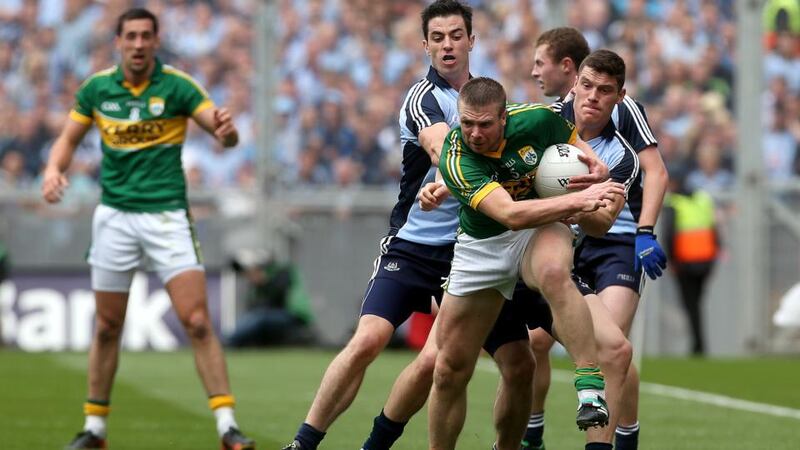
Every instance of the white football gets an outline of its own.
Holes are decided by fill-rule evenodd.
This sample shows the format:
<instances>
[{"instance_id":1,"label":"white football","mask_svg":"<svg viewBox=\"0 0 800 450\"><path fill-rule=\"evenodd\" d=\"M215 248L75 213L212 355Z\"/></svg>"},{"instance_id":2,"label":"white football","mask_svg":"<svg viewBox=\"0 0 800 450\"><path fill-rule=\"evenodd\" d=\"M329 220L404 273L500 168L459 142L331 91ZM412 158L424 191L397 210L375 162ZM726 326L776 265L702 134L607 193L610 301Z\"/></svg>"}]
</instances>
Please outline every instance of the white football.
<instances>
[{"instance_id":1,"label":"white football","mask_svg":"<svg viewBox=\"0 0 800 450\"><path fill-rule=\"evenodd\" d=\"M568 192L567 187L569 183L569 178L576 175L582 175L590 173L587 165L578 159L578 154L584 154L579 148L569 144L562 143L549 146L545 150L538 166L536 174L534 178L534 186L538 194L541 198L545 198L564 194Z\"/></svg>"}]
</instances>

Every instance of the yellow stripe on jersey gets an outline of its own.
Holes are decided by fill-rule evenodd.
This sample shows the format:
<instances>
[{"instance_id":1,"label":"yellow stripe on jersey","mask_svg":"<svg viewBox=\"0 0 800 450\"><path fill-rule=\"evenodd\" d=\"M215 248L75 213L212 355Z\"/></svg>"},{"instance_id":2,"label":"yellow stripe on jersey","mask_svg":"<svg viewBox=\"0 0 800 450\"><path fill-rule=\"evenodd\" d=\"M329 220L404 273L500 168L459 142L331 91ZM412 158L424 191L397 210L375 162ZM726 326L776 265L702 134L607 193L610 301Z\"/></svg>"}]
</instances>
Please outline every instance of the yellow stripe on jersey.
<instances>
[{"instance_id":1,"label":"yellow stripe on jersey","mask_svg":"<svg viewBox=\"0 0 800 450\"><path fill-rule=\"evenodd\" d=\"M133 121L125 119L117 119L106 116L95 110L95 118L103 143L111 149L121 151L134 151L143 150L160 145L179 145L184 143L187 127L187 117L178 117L167 119L157 119Z\"/></svg>"},{"instance_id":2,"label":"yellow stripe on jersey","mask_svg":"<svg viewBox=\"0 0 800 450\"><path fill-rule=\"evenodd\" d=\"M130 91L131 94L138 97L145 91L150 84L150 80L148 79L143 83L137 86L133 85L127 81L123 81L122 86Z\"/></svg>"},{"instance_id":3,"label":"yellow stripe on jersey","mask_svg":"<svg viewBox=\"0 0 800 450\"><path fill-rule=\"evenodd\" d=\"M93 74L85 80L81 84L79 89L82 88L89 83L94 79L101 76L110 76L114 74L117 69L116 65L107 68L99 71Z\"/></svg>"},{"instance_id":4,"label":"yellow stripe on jersey","mask_svg":"<svg viewBox=\"0 0 800 450\"><path fill-rule=\"evenodd\" d=\"M205 110L214 106L214 105L213 101L207 98L198 105L191 114L193 117L197 114Z\"/></svg>"},{"instance_id":5,"label":"yellow stripe on jersey","mask_svg":"<svg viewBox=\"0 0 800 450\"><path fill-rule=\"evenodd\" d=\"M446 165L449 178L461 189L466 189L470 186L464 179L459 167L461 154L461 145L456 133L452 131L449 138L450 140L450 148L447 154L447 163Z\"/></svg>"},{"instance_id":6,"label":"yellow stripe on jersey","mask_svg":"<svg viewBox=\"0 0 800 450\"><path fill-rule=\"evenodd\" d=\"M483 199L490 193L497 188L502 187L498 182L492 181L484 186L475 193L470 200L470 206L476 210Z\"/></svg>"},{"instance_id":7,"label":"yellow stripe on jersey","mask_svg":"<svg viewBox=\"0 0 800 450\"><path fill-rule=\"evenodd\" d=\"M541 103L538 103L527 102L523 103L508 103L506 108L508 112L520 109L527 108L534 106L548 106Z\"/></svg>"},{"instance_id":8,"label":"yellow stripe on jersey","mask_svg":"<svg viewBox=\"0 0 800 450\"><path fill-rule=\"evenodd\" d=\"M86 116L74 109L69 112L69 118L79 123L86 125L91 125L93 121L92 117Z\"/></svg>"},{"instance_id":9,"label":"yellow stripe on jersey","mask_svg":"<svg viewBox=\"0 0 800 450\"><path fill-rule=\"evenodd\" d=\"M190 82L196 89L202 93L204 97L209 97L208 92L199 84L187 73L167 64L162 65L162 72L165 74L174 75L184 79Z\"/></svg>"},{"instance_id":10,"label":"yellow stripe on jersey","mask_svg":"<svg viewBox=\"0 0 800 450\"><path fill-rule=\"evenodd\" d=\"M577 129L576 127L573 127L572 132L567 142L569 144L574 144L576 141L578 136Z\"/></svg>"},{"instance_id":11,"label":"yellow stripe on jersey","mask_svg":"<svg viewBox=\"0 0 800 450\"><path fill-rule=\"evenodd\" d=\"M507 143L507 140L504 138L496 151L484 153L483 156L489 157L495 159L500 159Z\"/></svg>"},{"instance_id":12,"label":"yellow stripe on jersey","mask_svg":"<svg viewBox=\"0 0 800 450\"><path fill-rule=\"evenodd\" d=\"M518 109L512 109L514 110L509 109L508 114L509 115L514 115L522 112L535 110L540 109L551 109L549 106L541 104L529 104L525 106Z\"/></svg>"}]
</instances>

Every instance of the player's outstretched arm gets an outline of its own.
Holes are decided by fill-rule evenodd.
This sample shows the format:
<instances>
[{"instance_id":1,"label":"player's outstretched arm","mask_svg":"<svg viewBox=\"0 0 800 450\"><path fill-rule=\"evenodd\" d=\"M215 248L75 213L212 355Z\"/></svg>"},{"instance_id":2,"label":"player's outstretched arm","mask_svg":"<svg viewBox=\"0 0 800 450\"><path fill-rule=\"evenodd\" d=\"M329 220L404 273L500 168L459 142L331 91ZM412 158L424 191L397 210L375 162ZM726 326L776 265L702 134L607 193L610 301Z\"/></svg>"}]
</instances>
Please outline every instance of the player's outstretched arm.
<instances>
[{"instance_id":1,"label":"player's outstretched arm","mask_svg":"<svg viewBox=\"0 0 800 450\"><path fill-rule=\"evenodd\" d=\"M193 115L195 122L211 135L226 148L232 147L238 144L239 137L238 132L233 122L231 112L226 108L207 108Z\"/></svg>"},{"instance_id":2,"label":"player's outstretched arm","mask_svg":"<svg viewBox=\"0 0 800 450\"><path fill-rule=\"evenodd\" d=\"M607 206L606 201L613 201L619 197L624 200L625 190L622 184L610 181L594 184L583 190L551 198L514 201L507 191L499 186L491 191L476 207L481 212L512 230L531 228L563 220L581 213L589 213Z\"/></svg>"},{"instance_id":3,"label":"player's outstretched arm","mask_svg":"<svg viewBox=\"0 0 800 450\"><path fill-rule=\"evenodd\" d=\"M582 213L575 216L573 220L567 220L568 223L574 224L578 224L585 233L590 236L599 238L604 236L615 222L625 203L625 199L621 196L617 196L614 200L605 200L606 204L605 207L600 208L590 213Z\"/></svg>"},{"instance_id":4,"label":"player's outstretched arm","mask_svg":"<svg viewBox=\"0 0 800 450\"><path fill-rule=\"evenodd\" d=\"M450 131L450 128L446 122L438 122L419 131L418 140L421 146L428 154L431 159L432 165L438 166L440 157L444 144L445 139Z\"/></svg>"},{"instance_id":5,"label":"player's outstretched arm","mask_svg":"<svg viewBox=\"0 0 800 450\"><path fill-rule=\"evenodd\" d=\"M75 150L91 126L91 122L85 124L68 118L66 123L61 133L54 143L51 149L47 164L44 170L41 190L43 198L50 203L55 203L60 201L64 191L69 185L68 180L65 174L71 162Z\"/></svg>"}]
</instances>

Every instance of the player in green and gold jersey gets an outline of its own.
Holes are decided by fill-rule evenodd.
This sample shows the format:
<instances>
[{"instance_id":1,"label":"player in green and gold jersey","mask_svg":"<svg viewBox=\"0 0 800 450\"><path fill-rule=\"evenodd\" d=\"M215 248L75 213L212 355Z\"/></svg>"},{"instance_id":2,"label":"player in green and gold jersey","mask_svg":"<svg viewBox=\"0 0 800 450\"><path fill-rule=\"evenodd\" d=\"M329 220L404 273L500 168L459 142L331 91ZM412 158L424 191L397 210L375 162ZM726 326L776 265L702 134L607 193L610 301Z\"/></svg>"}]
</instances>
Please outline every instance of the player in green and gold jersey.
<instances>
[{"instance_id":1,"label":"player in green and gold jersey","mask_svg":"<svg viewBox=\"0 0 800 450\"><path fill-rule=\"evenodd\" d=\"M490 78L473 78L462 87L459 97L460 126L451 131L445 143L439 167L447 188L461 203L459 215L461 230L455 247L451 270L438 318L437 341L439 347L429 405L430 449L453 449L463 423L466 411L466 387L481 347L506 298L510 299L520 275L529 287L540 290L551 306L554 323L577 367L575 383L580 403L577 420L579 427L603 425L608 422L608 412L603 398L604 380L597 363L597 352L589 309L571 278L572 258L572 232L562 221L575 222L625 194L622 184L607 181L608 169L576 134L575 127L544 106L531 104L506 105L504 87ZM580 158L589 166L591 176L571 180L572 187L584 189L558 197L538 199L533 188L533 179L544 149L551 145L565 142L579 146L588 156Z\"/></svg>"},{"instance_id":2,"label":"player in green and gold jersey","mask_svg":"<svg viewBox=\"0 0 800 450\"><path fill-rule=\"evenodd\" d=\"M93 123L97 125L102 140L101 203L95 211L92 228L92 242L88 257L96 308L95 326L89 357L89 393L84 408L86 421L83 429L70 444L69 448L106 448L106 423L129 292L134 272L145 260L149 263L145 268L156 271L163 282L194 349L196 366L209 398L209 406L214 412L223 449L253 449L256 444L240 432L233 413L234 399L231 395L222 347L210 323L203 265L187 208L186 185L181 160L181 153L189 117L227 148L238 144L238 134L227 109L215 107L205 91L188 75L159 61L155 56L160 43L157 18L147 10L135 8L123 13L118 19L115 43L122 56L121 64L95 74L85 81L76 94L76 103L60 135L54 144L43 176L42 195L49 202L58 202L69 183L65 174L77 146Z\"/></svg>"}]
</instances>

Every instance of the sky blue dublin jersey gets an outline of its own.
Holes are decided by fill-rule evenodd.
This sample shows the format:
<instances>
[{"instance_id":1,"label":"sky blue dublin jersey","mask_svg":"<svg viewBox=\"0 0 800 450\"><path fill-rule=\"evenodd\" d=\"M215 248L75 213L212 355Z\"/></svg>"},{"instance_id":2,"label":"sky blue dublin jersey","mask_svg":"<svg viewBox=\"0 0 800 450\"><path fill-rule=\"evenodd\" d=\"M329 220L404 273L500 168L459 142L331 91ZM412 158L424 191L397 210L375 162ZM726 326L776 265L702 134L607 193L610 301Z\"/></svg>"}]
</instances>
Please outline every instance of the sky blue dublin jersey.
<instances>
[{"instance_id":1,"label":"sky blue dublin jersey","mask_svg":"<svg viewBox=\"0 0 800 450\"><path fill-rule=\"evenodd\" d=\"M609 169L611 179L624 185L627 193L627 200L617 219L607 234L635 234L642 205L642 197L641 176L638 157L634 149L617 129L612 119L606 126L600 135L587 141L599 158L605 162ZM570 121L574 121L574 106L572 100L562 104L559 109L561 116Z\"/></svg>"},{"instance_id":2,"label":"sky blue dublin jersey","mask_svg":"<svg viewBox=\"0 0 800 450\"><path fill-rule=\"evenodd\" d=\"M399 118L403 152L402 171L398 201L392 212L390 220L390 233L409 241L432 246L449 245L455 242L458 225L458 201L451 197L447 198L439 208L428 212L422 211L416 198L419 189L427 183L434 181L436 168L418 141L418 135L421 130L439 122L446 122L450 128L459 125L459 117L457 109L458 92L431 67L426 77L411 87L403 103Z\"/></svg>"}]
</instances>

